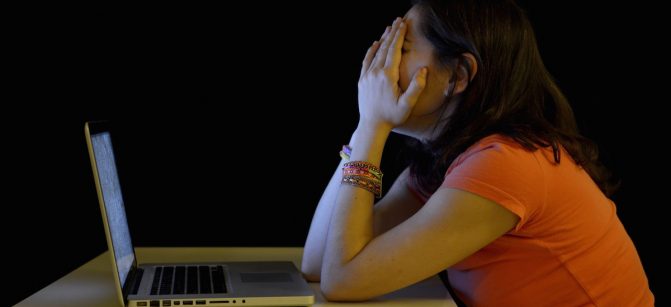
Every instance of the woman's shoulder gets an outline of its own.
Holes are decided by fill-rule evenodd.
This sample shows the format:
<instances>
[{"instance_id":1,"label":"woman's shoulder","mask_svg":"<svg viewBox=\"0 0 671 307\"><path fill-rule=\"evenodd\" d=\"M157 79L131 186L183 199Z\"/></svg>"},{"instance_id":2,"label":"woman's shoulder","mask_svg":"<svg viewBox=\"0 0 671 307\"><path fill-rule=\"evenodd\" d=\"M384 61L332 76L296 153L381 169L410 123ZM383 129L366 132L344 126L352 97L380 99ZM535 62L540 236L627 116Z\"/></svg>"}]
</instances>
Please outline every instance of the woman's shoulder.
<instances>
[{"instance_id":1,"label":"woman's shoulder","mask_svg":"<svg viewBox=\"0 0 671 307\"><path fill-rule=\"evenodd\" d=\"M502 146L511 147L519 149L523 149L524 147L511 137L500 133L495 133L497 134L492 134L482 138L473 144L470 149L474 147L482 149L483 147Z\"/></svg>"},{"instance_id":2,"label":"woman's shoulder","mask_svg":"<svg viewBox=\"0 0 671 307\"><path fill-rule=\"evenodd\" d=\"M469 147L455 160L456 164L476 154L485 152L509 155L515 153L530 153L530 151L524 147L511 137L501 134L492 134L482 138Z\"/></svg>"}]
</instances>

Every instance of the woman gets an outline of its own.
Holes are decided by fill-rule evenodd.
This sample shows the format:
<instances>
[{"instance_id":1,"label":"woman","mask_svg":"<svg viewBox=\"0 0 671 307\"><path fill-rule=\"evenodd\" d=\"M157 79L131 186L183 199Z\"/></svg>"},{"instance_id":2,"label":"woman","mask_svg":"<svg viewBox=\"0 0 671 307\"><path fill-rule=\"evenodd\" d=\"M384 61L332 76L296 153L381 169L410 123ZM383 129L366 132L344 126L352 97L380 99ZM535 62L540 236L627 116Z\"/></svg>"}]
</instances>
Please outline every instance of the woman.
<instances>
[{"instance_id":1,"label":"woman","mask_svg":"<svg viewBox=\"0 0 671 307\"><path fill-rule=\"evenodd\" d=\"M364 59L359 82L359 125L342 153L343 159L319 202L305 246L302 269L308 280L320 281L324 295L330 300L365 300L410 285L447 269L452 289L468 305L488 306L653 306L654 299L634 245L616 215L614 204L606 197L613 191L605 171L598 162L595 146L579 134L571 108L545 68L538 51L533 31L523 11L512 1L466 1L429 0L416 2L403 19L397 18L380 39L372 44ZM392 131L417 139L417 152L409 167L398 177L388 193L373 207L375 196L380 194L382 173L378 168L386 140Z\"/></svg>"}]
</instances>

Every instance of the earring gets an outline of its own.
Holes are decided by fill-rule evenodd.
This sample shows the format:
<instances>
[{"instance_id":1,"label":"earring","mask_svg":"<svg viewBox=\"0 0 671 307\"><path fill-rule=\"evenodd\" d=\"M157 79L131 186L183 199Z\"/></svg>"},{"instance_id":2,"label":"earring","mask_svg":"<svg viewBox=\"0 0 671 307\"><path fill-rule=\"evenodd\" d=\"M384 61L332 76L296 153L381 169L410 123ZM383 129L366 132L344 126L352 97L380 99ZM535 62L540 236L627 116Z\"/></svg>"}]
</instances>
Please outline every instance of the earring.
<instances>
[{"instance_id":1,"label":"earring","mask_svg":"<svg viewBox=\"0 0 671 307\"><path fill-rule=\"evenodd\" d=\"M454 89L455 83L456 82L450 82L447 89L444 92L444 96L447 97L452 95Z\"/></svg>"}]
</instances>

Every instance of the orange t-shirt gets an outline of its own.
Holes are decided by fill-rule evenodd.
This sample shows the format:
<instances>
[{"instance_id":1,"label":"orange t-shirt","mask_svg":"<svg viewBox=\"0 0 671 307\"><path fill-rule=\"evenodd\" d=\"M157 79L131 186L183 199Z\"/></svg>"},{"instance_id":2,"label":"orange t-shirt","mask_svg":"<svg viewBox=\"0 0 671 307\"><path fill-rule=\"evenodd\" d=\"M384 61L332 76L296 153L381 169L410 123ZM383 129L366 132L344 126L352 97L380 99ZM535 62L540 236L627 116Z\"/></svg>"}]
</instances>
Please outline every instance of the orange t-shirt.
<instances>
[{"instance_id":1,"label":"orange t-shirt","mask_svg":"<svg viewBox=\"0 0 671 307\"><path fill-rule=\"evenodd\" d=\"M586 172L575 164L567 152L562 149L560 164L555 164L551 148L528 151L512 139L499 135L492 135L481 140L462 153L451 165L440 188L453 188L470 192L493 201L517 215L520 219L515 228L478 251L448 269L449 281L458 296L470 306L654 306L654 298L649 288L647 278L634 245L617 216L614 203L604 195Z\"/></svg>"}]
</instances>

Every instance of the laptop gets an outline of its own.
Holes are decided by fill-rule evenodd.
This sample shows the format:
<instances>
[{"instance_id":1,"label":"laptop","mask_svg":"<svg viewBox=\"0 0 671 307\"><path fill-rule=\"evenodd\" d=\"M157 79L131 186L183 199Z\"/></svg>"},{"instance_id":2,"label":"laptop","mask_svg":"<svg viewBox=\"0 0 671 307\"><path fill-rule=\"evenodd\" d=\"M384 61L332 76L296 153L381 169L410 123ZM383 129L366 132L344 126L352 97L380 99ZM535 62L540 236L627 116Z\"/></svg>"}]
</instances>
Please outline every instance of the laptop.
<instances>
[{"instance_id":1,"label":"laptop","mask_svg":"<svg viewBox=\"0 0 671 307\"><path fill-rule=\"evenodd\" d=\"M167 306L307 306L314 304L314 293L292 262L235 262L213 263L168 263L138 264L132 243L126 216L122 194L116 167L109 122L86 122L85 133L109 250L114 271L114 277L119 301L125 306L140 306L144 307Z\"/></svg>"}]
</instances>

